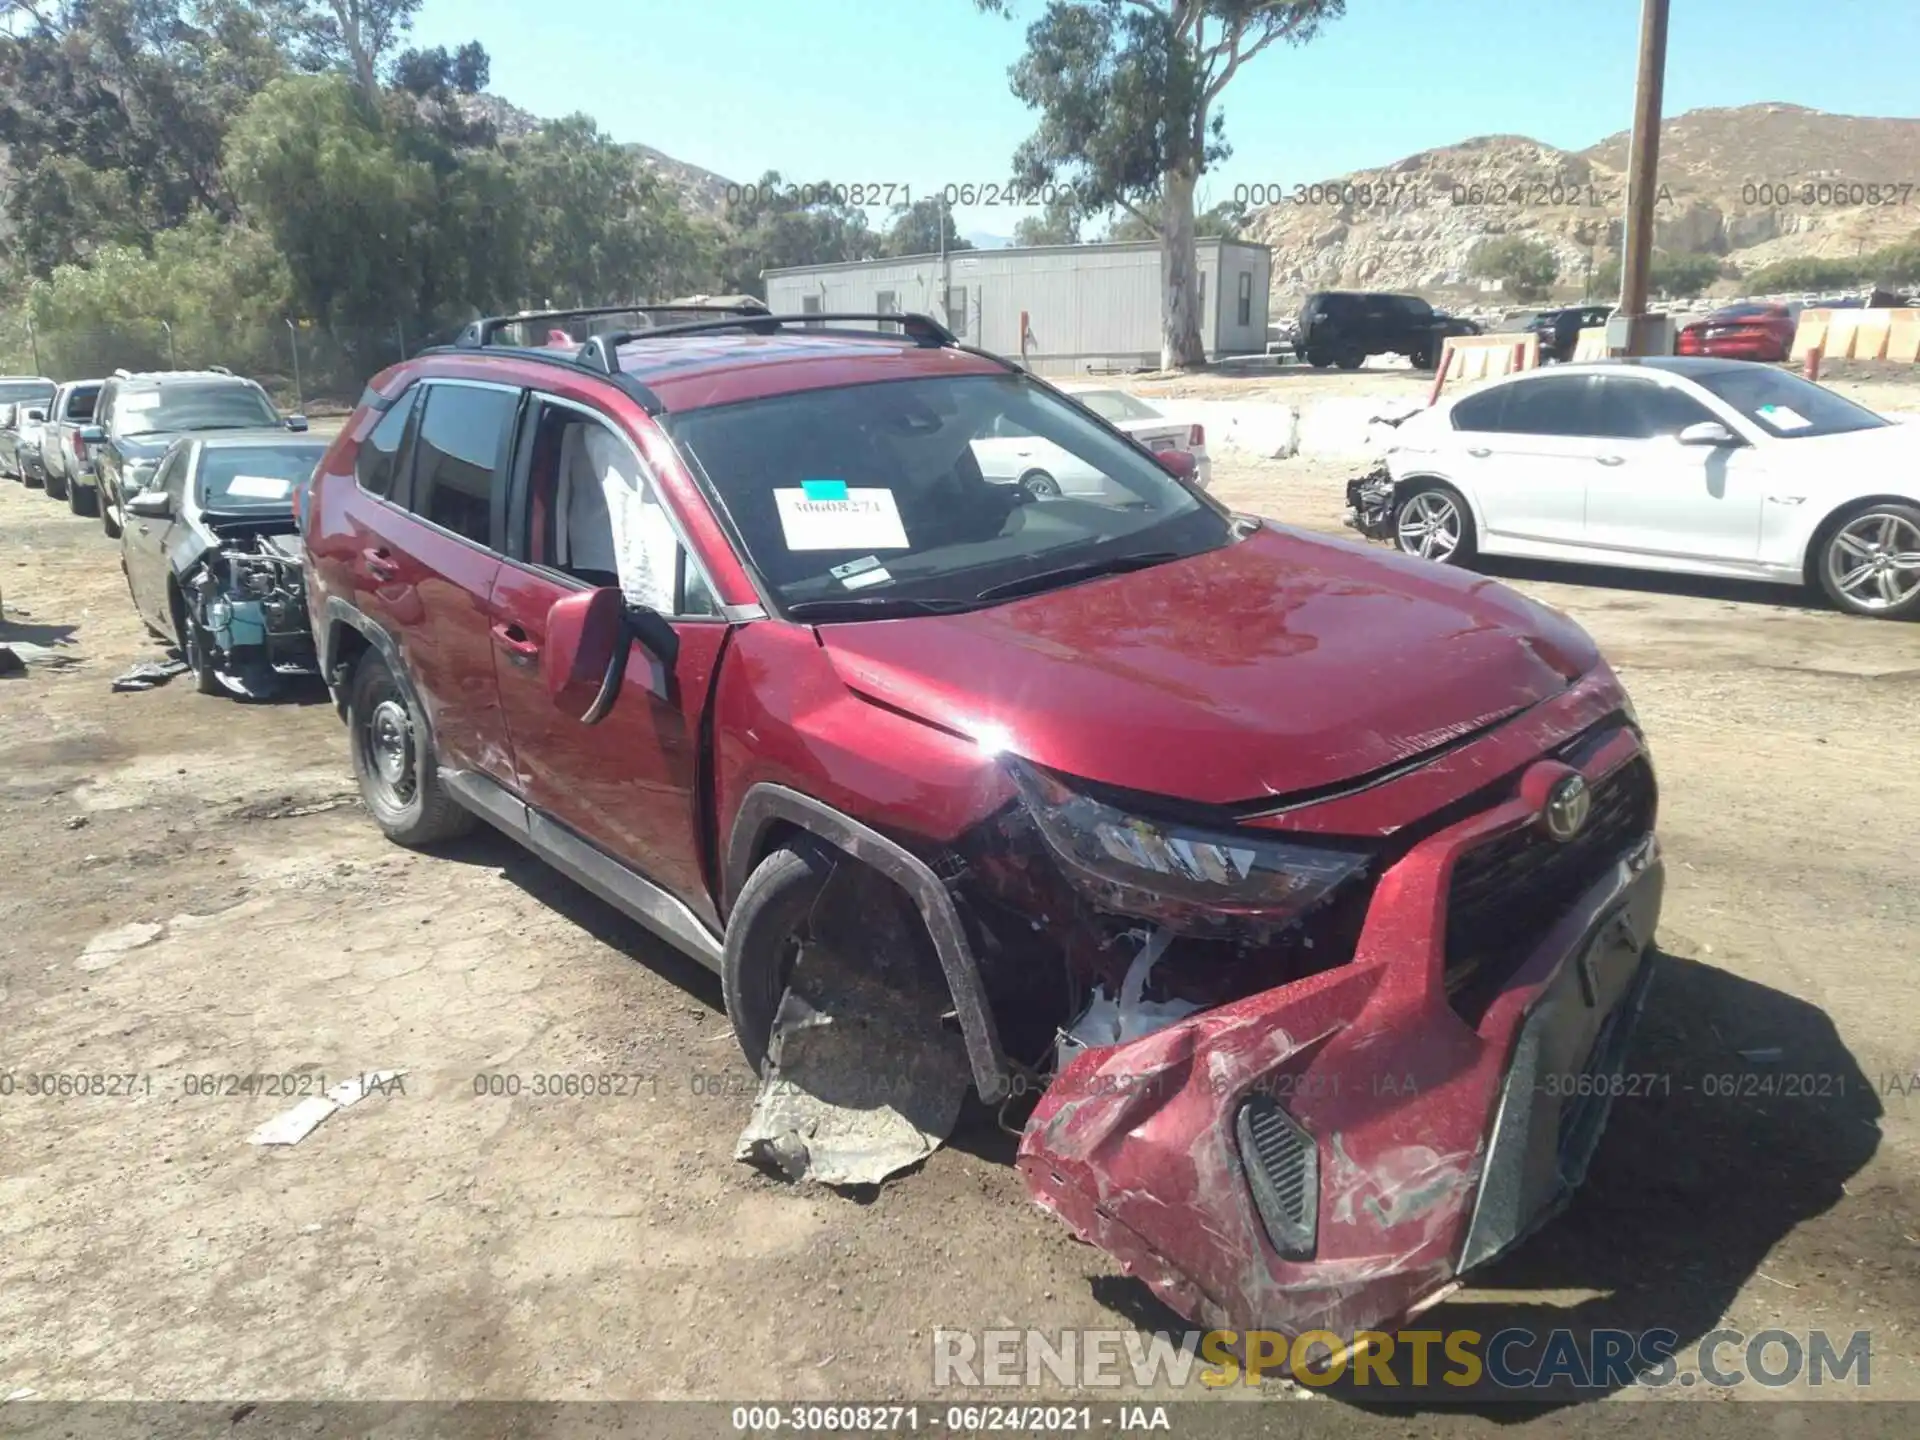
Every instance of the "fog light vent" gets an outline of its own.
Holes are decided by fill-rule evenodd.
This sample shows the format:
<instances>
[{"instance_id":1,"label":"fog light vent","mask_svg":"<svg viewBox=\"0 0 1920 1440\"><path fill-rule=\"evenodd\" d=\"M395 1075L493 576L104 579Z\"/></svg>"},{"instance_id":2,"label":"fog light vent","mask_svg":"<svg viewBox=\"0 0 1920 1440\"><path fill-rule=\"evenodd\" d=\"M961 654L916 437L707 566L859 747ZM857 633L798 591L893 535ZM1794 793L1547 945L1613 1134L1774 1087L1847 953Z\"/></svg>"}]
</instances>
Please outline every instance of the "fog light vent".
<instances>
[{"instance_id":1,"label":"fog light vent","mask_svg":"<svg viewBox=\"0 0 1920 1440\"><path fill-rule=\"evenodd\" d=\"M1236 1133L1242 1164L1270 1240L1283 1258L1311 1259L1316 1245L1318 1183L1316 1142L1268 1094L1254 1094L1243 1103L1236 1116Z\"/></svg>"}]
</instances>

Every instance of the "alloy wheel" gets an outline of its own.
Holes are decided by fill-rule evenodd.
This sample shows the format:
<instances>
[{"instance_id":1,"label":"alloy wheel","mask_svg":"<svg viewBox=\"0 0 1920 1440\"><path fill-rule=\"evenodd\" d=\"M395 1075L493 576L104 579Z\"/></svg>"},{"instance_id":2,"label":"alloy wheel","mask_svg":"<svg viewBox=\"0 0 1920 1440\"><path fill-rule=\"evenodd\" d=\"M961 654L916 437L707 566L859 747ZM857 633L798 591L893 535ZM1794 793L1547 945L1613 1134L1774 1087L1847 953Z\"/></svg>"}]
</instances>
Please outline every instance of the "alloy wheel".
<instances>
[{"instance_id":1,"label":"alloy wheel","mask_svg":"<svg viewBox=\"0 0 1920 1440\"><path fill-rule=\"evenodd\" d=\"M1855 518L1836 532L1828 544L1825 561L1832 586L1863 611L1882 611L1897 608L1920 594L1920 525L1898 514L1872 513Z\"/></svg>"},{"instance_id":2,"label":"alloy wheel","mask_svg":"<svg viewBox=\"0 0 1920 1440\"><path fill-rule=\"evenodd\" d=\"M1458 547L1461 534L1461 517L1455 504L1445 495L1434 491L1425 491L1410 498L1401 510L1397 526L1398 542L1403 553L1443 562L1449 559Z\"/></svg>"}]
</instances>

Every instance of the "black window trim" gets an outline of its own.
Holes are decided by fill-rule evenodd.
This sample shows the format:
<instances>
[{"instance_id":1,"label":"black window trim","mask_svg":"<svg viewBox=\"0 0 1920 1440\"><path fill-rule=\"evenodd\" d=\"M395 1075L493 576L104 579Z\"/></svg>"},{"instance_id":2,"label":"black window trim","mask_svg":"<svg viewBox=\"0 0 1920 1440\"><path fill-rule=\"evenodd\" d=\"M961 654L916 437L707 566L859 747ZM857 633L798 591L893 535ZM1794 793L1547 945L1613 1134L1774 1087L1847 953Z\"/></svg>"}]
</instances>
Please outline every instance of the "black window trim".
<instances>
[{"instance_id":1,"label":"black window trim","mask_svg":"<svg viewBox=\"0 0 1920 1440\"><path fill-rule=\"evenodd\" d=\"M506 486L498 484L504 464L511 462L520 416L524 409L526 388L522 385L457 377L424 376L417 382L424 395L410 415L402 443L401 457L396 460L396 504L413 520L444 536L495 557L505 559L500 542L504 539L500 523ZM495 486L490 490L489 541L481 542L432 520L412 505L420 427L431 399L431 388L442 385L499 392L515 396L515 414L494 460ZM404 476L405 501L397 499Z\"/></svg>"},{"instance_id":2,"label":"black window trim","mask_svg":"<svg viewBox=\"0 0 1920 1440\"><path fill-rule=\"evenodd\" d=\"M410 514L407 507L397 502L394 493L400 489L404 471L410 466L411 457L410 444L415 417L419 408L417 404L424 382L417 380L410 383L390 402L375 412L378 416L357 448L352 478L357 493L364 498ZM359 458L375 431L384 423L393 408L403 404L408 407L402 429L400 441L393 454L393 471L387 495L377 495L359 482Z\"/></svg>"},{"instance_id":3,"label":"black window trim","mask_svg":"<svg viewBox=\"0 0 1920 1440\"><path fill-rule=\"evenodd\" d=\"M530 493L529 483L539 410L545 406L568 410L606 426L632 454L676 536L679 556L675 569L673 611L664 617L673 623L728 622L725 614L683 614L690 561L717 607L725 608L711 574L690 543L687 531L660 483L653 466L614 416L592 404L528 386L516 426L511 453L513 467L506 488L506 509L502 521L506 546L497 552L504 562L520 570L574 590L595 588L572 573L531 560L526 554Z\"/></svg>"}]
</instances>

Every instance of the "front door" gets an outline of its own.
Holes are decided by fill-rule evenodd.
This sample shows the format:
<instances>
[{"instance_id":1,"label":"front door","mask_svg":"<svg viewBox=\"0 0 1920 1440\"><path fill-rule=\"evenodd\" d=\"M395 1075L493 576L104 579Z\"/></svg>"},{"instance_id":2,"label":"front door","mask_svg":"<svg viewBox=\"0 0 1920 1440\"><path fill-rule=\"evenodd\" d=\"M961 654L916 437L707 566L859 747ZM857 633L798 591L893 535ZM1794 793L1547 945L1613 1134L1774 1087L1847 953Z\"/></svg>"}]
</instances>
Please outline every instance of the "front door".
<instances>
[{"instance_id":1,"label":"front door","mask_svg":"<svg viewBox=\"0 0 1920 1440\"><path fill-rule=\"evenodd\" d=\"M643 460L617 427L586 406L537 397L519 447L508 558L493 591L489 617L497 642L499 694L513 750L514 788L539 814L557 822L678 898L710 926L718 927L701 862L698 803L699 724L728 631L710 591L656 495ZM678 647L670 662L637 639L633 641L620 694L603 718L591 726L551 702L539 666L550 606L588 587L621 588L631 614L652 616Z\"/></svg>"},{"instance_id":2,"label":"front door","mask_svg":"<svg viewBox=\"0 0 1920 1440\"><path fill-rule=\"evenodd\" d=\"M1707 446L1681 444L1676 436L1687 426L1704 422L1726 423L1700 402L1677 388L1648 379L1607 376L1594 378L1601 438L1587 482L1586 544L1595 548L1637 552L1663 557L1729 562L1752 562L1758 559L1764 488L1763 463L1751 445Z\"/></svg>"},{"instance_id":3,"label":"front door","mask_svg":"<svg viewBox=\"0 0 1920 1440\"><path fill-rule=\"evenodd\" d=\"M128 514L122 533L122 554L129 587L136 608L148 623L170 634L173 626L167 594L169 538L180 520L192 446L180 446L171 452L154 477L153 489L165 492L170 502L170 515L163 517Z\"/></svg>"}]
</instances>

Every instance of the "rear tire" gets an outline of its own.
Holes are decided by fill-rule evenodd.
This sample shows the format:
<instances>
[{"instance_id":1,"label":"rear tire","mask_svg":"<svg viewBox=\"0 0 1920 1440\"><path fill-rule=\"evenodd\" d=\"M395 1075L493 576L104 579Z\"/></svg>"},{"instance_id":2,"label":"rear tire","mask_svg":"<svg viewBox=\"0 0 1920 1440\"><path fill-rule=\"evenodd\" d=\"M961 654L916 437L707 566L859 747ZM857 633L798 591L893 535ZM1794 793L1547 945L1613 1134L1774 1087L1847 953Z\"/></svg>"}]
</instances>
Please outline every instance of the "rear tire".
<instances>
[{"instance_id":1,"label":"rear tire","mask_svg":"<svg viewBox=\"0 0 1920 1440\"><path fill-rule=\"evenodd\" d=\"M1060 497L1062 493L1058 483L1050 474L1041 470L1032 470L1021 476L1019 485L1029 496L1036 500Z\"/></svg>"},{"instance_id":2,"label":"rear tire","mask_svg":"<svg viewBox=\"0 0 1920 1440\"><path fill-rule=\"evenodd\" d=\"M1457 567L1470 564L1476 553L1476 538L1471 510L1459 492L1436 479L1414 482L1395 502L1392 540L1401 553Z\"/></svg>"},{"instance_id":3,"label":"rear tire","mask_svg":"<svg viewBox=\"0 0 1920 1440\"><path fill-rule=\"evenodd\" d=\"M59 500L68 498L69 491L68 482L64 476L55 477L50 471L45 479L44 488L45 493L48 497Z\"/></svg>"},{"instance_id":4,"label":"rear tire","mask_svg":"<svg viewBox=\"0 0 1920 1440\"><path fill-rule=\"evenodd\" d=\"M835 857L818 845L803 841L772 851L751 873L728 919L721 972L726 1009L745 1057L757 1075L764 1075L774 1019L803 944L808 917L832 873Z\"/></svg>"},{"instance_id":5,"label":"rear tire","mask_svg":"<svg viewBox=\"0 0 1920 1440\"><path fill-rule=\"evenodd\" d=\"M410 849L427 846L464 835L473 829L476 817L459 805L440 782L430 733L378 651L370 649L363 654L350 681L347 711L353 767L366 808L387 838Z\"/></svg>"},{"instance_id":6,"label":"rear tire","mask_svg":"<svg viewBox=\"0 0 1920 1440\"><path fill-rule=\"evenodd\" d=\"M1349 350L1341 353L1336 357L1335 362L1338 368L1349 371L1360 369L1367 357L1364 352Z\"/></svg>"}]
</instances>

